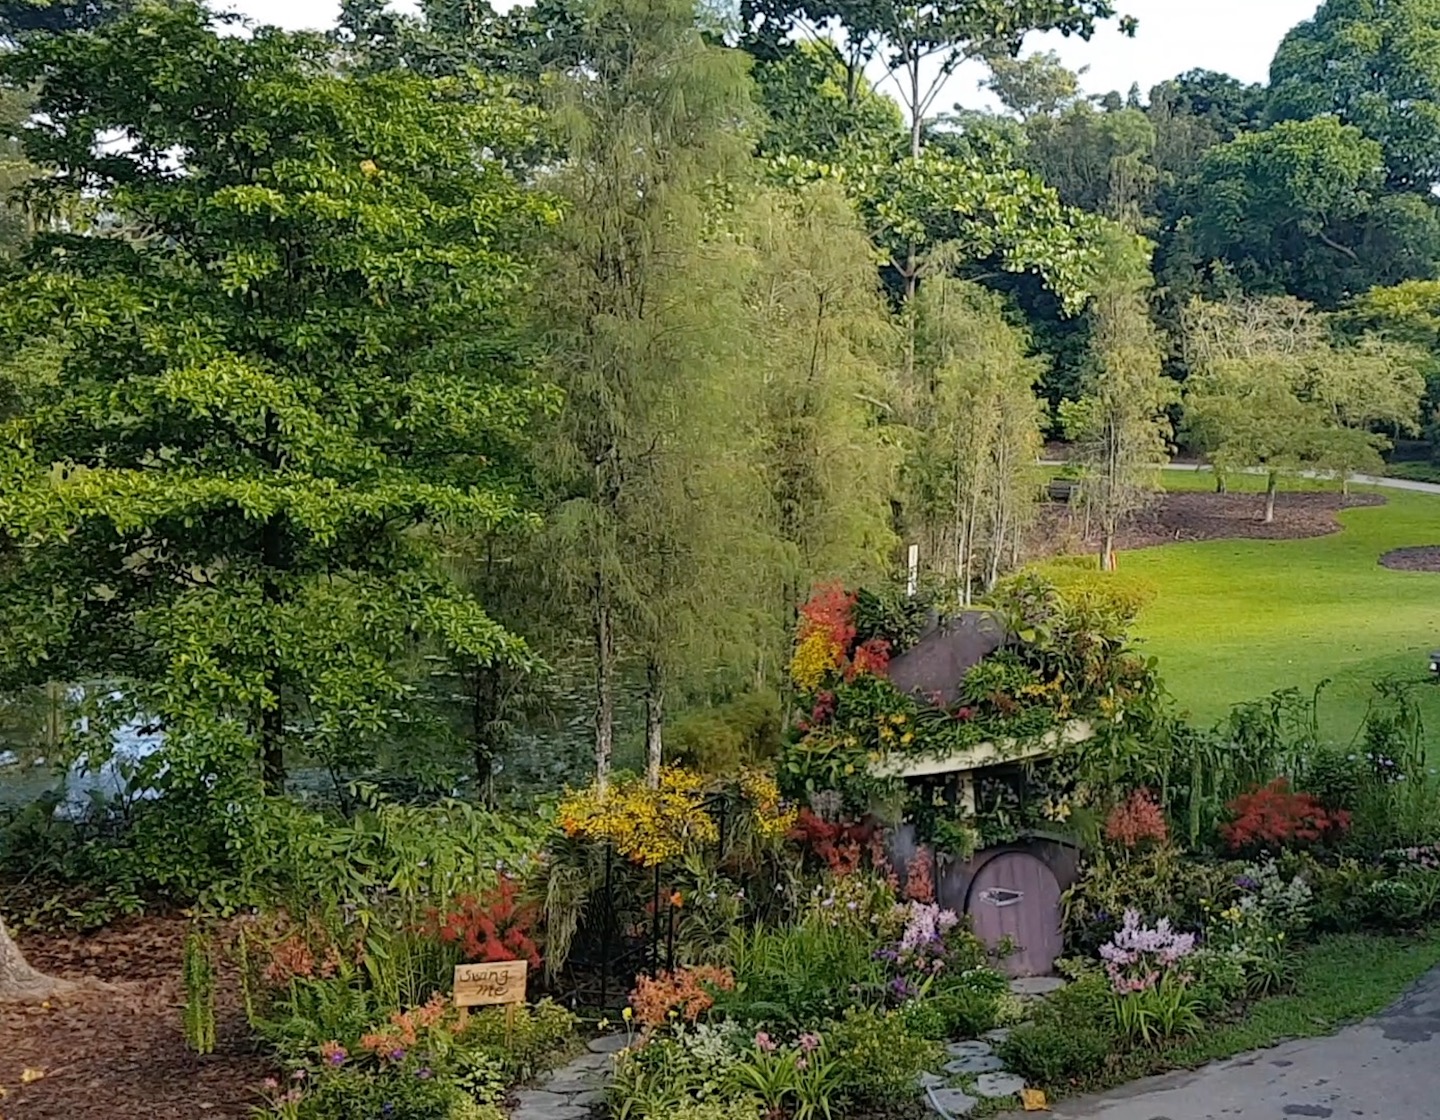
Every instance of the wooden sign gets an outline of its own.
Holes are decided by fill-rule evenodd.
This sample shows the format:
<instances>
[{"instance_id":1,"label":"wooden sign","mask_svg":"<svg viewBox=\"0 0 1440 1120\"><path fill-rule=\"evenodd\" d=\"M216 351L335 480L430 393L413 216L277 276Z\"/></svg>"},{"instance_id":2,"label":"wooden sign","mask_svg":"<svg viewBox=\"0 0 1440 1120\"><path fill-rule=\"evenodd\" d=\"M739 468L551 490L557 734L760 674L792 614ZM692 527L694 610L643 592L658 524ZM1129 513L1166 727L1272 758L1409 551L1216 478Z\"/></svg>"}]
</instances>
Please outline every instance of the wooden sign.
<instances>
[{"instance_id":1,"label":"wooden sign","mask_svg":"<svg viewBox=\"0 0 1440 1120\"><path fill-rule=\"evenodd\" d=\"M454 973L454 1000L456 1006L462 1008L514 1004L523 1004L525 1000L528 965L524 960L458 965Z\"/></svg>"}]
</instances>

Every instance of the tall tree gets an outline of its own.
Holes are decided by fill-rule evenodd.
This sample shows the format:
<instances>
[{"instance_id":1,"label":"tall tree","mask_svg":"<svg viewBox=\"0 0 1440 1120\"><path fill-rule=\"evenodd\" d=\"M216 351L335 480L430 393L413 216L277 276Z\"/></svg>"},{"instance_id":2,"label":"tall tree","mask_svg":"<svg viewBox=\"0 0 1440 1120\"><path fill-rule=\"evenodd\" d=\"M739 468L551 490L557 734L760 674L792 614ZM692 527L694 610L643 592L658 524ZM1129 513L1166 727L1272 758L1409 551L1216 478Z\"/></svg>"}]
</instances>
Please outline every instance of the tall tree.
<instances>
[{"instance_id":1,"label":"tall tree","mask_svg":"<svg viewBox=\"0 0 1440 1120\"><path fill-rule=\"evenodd\" d=\"M1177 397L1175 386L1162 372L1163 345L1150 316L1151 279L1148 242L1113 222L1107 226L1102 267L1096 279L1090 309L1090 348L1079 400L1061 406L1066 429L1077 442L1082 469L1081 497L1099 530L1101 568L1111 571L1115 566L1115 540L1124 520L1144 506L1158 487L1155 468L1167 459L1172 426L1167 410Z\"/></svg>"},{"instance_id":2,"label":"tall tree","mask_svg":"<svg viewBox=\"0 0 1440 1120\"><path fill-rule=\"evenodd\" d=\"M3 918L0 918L0 1004L11 1002L41 1002L63 993L73 987L70 982L43 974L29 965L6 929Z\"/></svg>"},{"instance_id":3,"label":"tall tree","mask_svg":"<svg viewBox=\"0 0 1440 1120\"><path fill-rule=\"evenodd\" d=\"M1271 116L1278 120L1305 120L1332 114L1381 145L1390 184L1426 195L1440 179L1440 0L1325 0L1313 18L1296 26L1281 43L1270 68Z\"/></svg>"},{"instance_id":4,"label":"tall tree","mask_svg":"<svg viewBox=\"0 0 1440 1120\"><path fill-rule=\"evenodd\" d=\"M991 72L989 78L981 83L981 87L991 91L1004 108L1025 121L1037 116L1053 116L1077 102L1081 98L1080 78L1088 68L1076 72L1064 67L1057 53L1049 51L1018 58L1003 52L985 60Z\"/></svg>"},{"instance_id":5,"label":"tall tree","mask_svg":"<svg viewBox=\"0 0 1440 1120\"><path fill-rule=\"evenodd\" d=\"M1382 145L1331 116L1304 121L1284 122L1209 150L1203 158L1195 190L1194 239L1200 258L1224 261L1250 290L1263 294L1287 293L1331 308L1371 286L1431 275L1440 252L1440 212L1429 198L1385 193Z\"/></svg>"},{"instance_id":6,"label":"tall tree","mask_svg":"<svg viewBox=\"0 0 1440 1120\"><path fill-rule=\"evenodd\" d=\"M11 343L59 347L54 383L5 428L0 524L21 549L0 583L5 679L112 679L166 738L147 779L225 805L284 782L287 744L338 767L367 760L401 711L422 719L398 662L420 635L479 659L526 659L525 647L443 574L427 529L483 529L525 518L510 494L514 439L549 395L518 359L513 311L524 275L515 251L549 216L549 207L517 184L502 155L527 140L535 122L515 106L411 75L339 76L323 39L262 29L247 37L218 34L210 10L184 2L147 5L92 34L36 38L5 61L10 80L37 90L28 153L46 173L31 185L41 211L82 195L103 201L111 226L88 234L56 229L36 237L26 274L7 285L3 326Z\"/></svg>"},{"instance_id":7,"label":"tall tree","mask_svg":"<svg viewBox=\"0 0 1440 1120\"><path fill-rule=\"evenodd\" d=\"M566 398L545 463L554 512L548 547L552 584L589 619L595 669L595 751L597 782L606 784L614 751L616 666L623 653L638 659L646 678L647 770L658 775L665 692L687 636L705 631L686 619L725 620L725 611L707 609L711 563L721 563L713 520L734 496L721 491L737 447L720 454L713 430L745 402L733 389L747 270L725 228L711 182L744 180L751 146L744 125L753 112L745 55L706 42L692 0L593 0L582 8L583 33L576 62L554 78L557 119L564 128L565 157L550 181L569 206L552 245L539 295L550 367Z\"/></svg>"},{"instance_id":8,"label":"tall tree","mask_svg":"<svg viewBox=\"0 0 1440 1120\"><path fill-rule=\"evenodd\" d=\"M953 588L961 603L968 604L975 592L988 590L1017 555L1020 539L1032 520L1036 483L1031 468L1040 451L1044 408L1034 392L1042 364L1028 355L1026 335L1006 320L1000 297L975 285L942 277L926 281L917 297L917 378L909 408L914 433L905 471L908 507L919 534L925 569Z\"/></svg>"},{"instance_id":9,"label":"tall tree","mask_svg":"<svg viewBox=\"0 0 1440 1120\"><path fill-rule=\"evenodd\" d=\"M890 367L896 337L873 264L873 249L850 203L836 184L821 182L794 192L766 192L746 219L758 258L749 293L747 326L754 346L751 360L759 377L758 456L769 501L764 532L774 540L771 571L755 581L763 591L755 625L773 627L769 664L773 668L788 650L794 611L818 582L838 578L853 584L887 571L895 540L889 514L896 469L896 387Z\"/></svg>"}]
</instances>

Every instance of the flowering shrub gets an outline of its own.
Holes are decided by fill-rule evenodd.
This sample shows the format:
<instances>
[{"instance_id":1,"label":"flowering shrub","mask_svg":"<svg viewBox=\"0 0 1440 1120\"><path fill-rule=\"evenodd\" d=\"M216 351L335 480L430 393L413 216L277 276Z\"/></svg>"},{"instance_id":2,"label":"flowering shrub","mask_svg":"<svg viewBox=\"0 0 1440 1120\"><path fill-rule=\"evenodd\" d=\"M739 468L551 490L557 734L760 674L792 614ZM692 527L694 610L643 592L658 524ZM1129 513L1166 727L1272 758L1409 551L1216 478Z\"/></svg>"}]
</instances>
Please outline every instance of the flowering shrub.
<instances>
[{"instance_id":1,"label":"flowering shrub","mask_svg":"<svg viewBox=\"0 0 1440 1120\"><path fill-rule=\"evenodd\" d=\"M876 637L868 639L857 647L845 674L847 680L852 680L863 673L884 678L888 673L891 651L891 646L888 640Z\"/></svg>"},{"instance_id":2,"label":"flowering shrub","mask_svg":"<svg viewBox=\"0 0 1440 1120\"><path fill-rule=\"evenodd\" d=\"M810 600L801 608L796 647L790 665L790 677L803 693L816 693L826 681L838 675L848 682L867 676L884 678L888 672L892 648L889 639L873 635L856 646L855 608L858 597L836 582L817 587ZM812 714L812 724L822 725L834 714L835 701L834 692L821 692Z\"/></svg>"},{"instance_id":3,"label":"flowering shrub","mask_svg":"<svg viewBox=\"0 0 1440 1120\"><path fill-rule=\"evenodd\" d=\"M661 773L658 788L652 789L637 779L616 781L603 797L596 788L566 795L559 805L559 825L568 837L610 843L617 852L648 868L680 856L691 843L715 842L718 838L718 825L705 808L705 777L677 767L666 767Z\"/></svg>"},{"instance_id":4,"label":"flowering shrub","mask_svg":"<svg viewBox=\"0 0 1440 1120\"><path fill-rule=\"evenodd\" d=\"M1105 838L1132 850L1146 843L1165 844L1169 838L1168 828L1163 811L1149 790L1135 790L1124 803L1114 808L1107 817L1105 828Z\"/></svg>"},{"instance_id":5,"label":"flowering shrub","mask_svg":"<svg viewBox=\"0 0 1440 1120\"><path fill-rule=\"evenodd\" d=\"M879 950L876 955L891 966L893 974L887 986L887 994L893 1002L900 1003L925 993L933 979L948 965L951 954L945 936L959 925L959 919L954 911L942 909L934 903L911 902L904 908L905 923L898 941Z\"/></svg>"},{"instance_id":6,"label":"flowering shrub","mask_svg":"<svg viewBox=\"0 0 1440 1120\"><path fill-rule=\"evenodd\" d=\"M1133 910L1127 910L1121 927L1099 951L1113 990L1118 994L1141 992L1154 987L1166 976L1180 973L1179 965L1195 950L1195 935L1178 933L1172 929L1169 919L1161 918L1153 929L1142 925L1139 914Z\"/></svg>"},{"instance_id":7,"label":"flowering shrub","mask_svg":"<svg viewBox=\"0 0 1440 1120\"><path fill-rule=\"evenodd\" d=\"M734 976L729 970L711 966L698 966L660 972L653 978L641 977L630 997L630 1004L641 1023L652 1027L662 1025L674 1014L692 1023L713 1006L715 991L732 991L735 986Z\"/></svg>"},{"instance_id":8,"label":"flowering shrub","mask_svg":"<svg viewBox=\"0 0 1440 1120\"><path fill-rule=\"evenodd\" d=\"M871 822L827 821L807 808L801 808L789 833L789 838L800 845L811 855L819 859L833 875L842 876L852 874L859 869L867 856L871 866L878 870L888 870L884 855L883 839L878 828Z\"/></svg>"},{"instance_id":9,"label":"flowering shrub","mask_svg":"<svg viewBox=\"0 0 1440 1120\"><path fill-rule=\"evenodd\" d=\"M770 773L756 768L747 768L741 772L738 781L739 791L750 807L752 820L756 833L762 838L770 840L786 837L795 826L799 814L794 806L782 799L778 786Z\"/></svg>"},{"instance_id":10,"label":"flowering shrub","mask_svg":"<svg viewBox=\"0 0 1440 1120\"><path fill-rule=\"evenodd\" d=\"M1387 850L1382 853L1381 860L1386 866L1398 871L1440 871L1440 843Z\"/></svg>"},{"instance_id":11,"label":"flowering shrub","mask_svg":"<svg viewBox=\"0 0 1440 1120\"><path fill-rule=\"evenodd\" d=\"M905 899L918 903L931 903L935 902L934 863L934 856L928 848L922 845L917 850L906 866L905 883Z\"/></svg>"},{"instance_id":12,"label":"flowering shrub","mask_svg":"<svg viewBox=\"0 0 1440 1120\"><path fill-rule=\"evenodd\" d=\"M1252 849L1275 849L1317 842L1349 830L1350 814L1342 810L1328 811L1310 794L1291 791L1287 778L1279 777L1267 785L1238 796L1227 807L1232 819L1221 828L1221 835L1233 851Z\"/></svg>"},{"instance_id":13,"label":"flowering shrub","mask_svg":"<svg viewBox=\"0 0 1440 1120\"><path fill-rule=\"evenodd\" d=\"M432 908L427 917L428 929L444 943L461 945L468 962L487 962L524 960L537 969L542 961L536 944L530 935L536 916L536 907L519 902L519 885L508 876L502 876L497 886L481 898L464 896L456 900L454 908L444 913Z\"/></svg>"},{"instance_id":14,"label":"flowering shrub","mask_svg":"<svg viewBox=\"0 0 1440 1120\"><path fill-rule=\"evenodd\" d=\"M424 1035L445 1023L451 1008L450 1001L441 993L436 993L425 1005L403 1012L397 1011L392 1013L386 1025L363 1036L360 1040L360 1048L383 1061L396 1062L403 1061L408 1052L419 1044ZM328 1064L337 1064L333 1050L327 1060Z\"/></svg>"}]
</instances>

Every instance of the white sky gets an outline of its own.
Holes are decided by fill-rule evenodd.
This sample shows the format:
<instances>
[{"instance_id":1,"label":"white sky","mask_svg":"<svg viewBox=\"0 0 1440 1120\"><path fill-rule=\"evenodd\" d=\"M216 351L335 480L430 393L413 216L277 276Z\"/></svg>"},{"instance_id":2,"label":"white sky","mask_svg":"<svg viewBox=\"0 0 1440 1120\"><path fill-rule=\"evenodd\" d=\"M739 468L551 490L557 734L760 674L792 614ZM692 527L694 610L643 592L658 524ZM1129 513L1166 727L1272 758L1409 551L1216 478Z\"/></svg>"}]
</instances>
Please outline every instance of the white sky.
<instances>
[{"instance_id":1,"label":"white sky","mask_svg":"<svg viewBox=\"0 0 1440 1120\"><path fill-rule=\"evenodd\" d=\"M1111 23L1088 43L1056 35L1030 36L1025 51L1055 49L1070 68L1090 67L1081 82L1088 93L1126 92L1132 82L1138 82L1143 93L1162 80L1196 68L1221 71L1248 82L1264 82L1276 45L1293 25L1314 15L1319 0L1117 0L1116 9L1139 18L1139 31L1133 40L1121 36ZM330 27L339 9L338 0L232 0L231 6L259 23L272 23L290 29ZM953 76L946 91L936 101L933 111L947 111L956 101L974 109L987 105L986 96L976 90L981 71L967 69Z\"/></svg>"}]
</instances>

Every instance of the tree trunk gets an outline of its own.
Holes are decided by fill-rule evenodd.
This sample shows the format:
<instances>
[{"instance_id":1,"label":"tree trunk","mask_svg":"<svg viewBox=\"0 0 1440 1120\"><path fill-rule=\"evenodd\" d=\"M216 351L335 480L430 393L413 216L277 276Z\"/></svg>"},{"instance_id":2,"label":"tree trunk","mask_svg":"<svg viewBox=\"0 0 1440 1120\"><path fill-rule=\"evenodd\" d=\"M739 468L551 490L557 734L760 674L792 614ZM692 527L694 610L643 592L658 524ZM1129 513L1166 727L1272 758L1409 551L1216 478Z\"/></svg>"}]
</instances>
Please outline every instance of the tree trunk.
<instances>
[{"instance_id":1,"label":"tree trunk","mask_svg":"<svg viewBox=\"0 0 1440 1120\"><path fill-rule=\"evenodd\" d=\"M1102 571L1111 572L1116 570L1115 543L1116 530L1112 524L1102 524L1100 555L1100 565Z\"/></svg>"},{"instance_id":2,"label":"tree trunk","mask_svg":"<svg viewBox=\"0 0 1440 1120\"><path fill-rule=\"evenodd\" d=\"M649 789L659 788L660 774L663 757L663 713L664 689L662 669L652 657L647 664L647 682L644 700L645 704L646 739L646 779Z\"/></svg>"},{"instance_id":3,"label":"tree trunk","mask_svg":"<svg viewBox=\"0 0 1440 1120\"><path fill-rule=\"evenodd\" d=\"M595 753L597 790L602 797L607 792L613 752L614 699L613 690L613 670L614 648L612 611L606 594L603 576L597 576L597 602L595 619L596 667Z\"/></svg>"},{"instance_id":4,"label":"tree trunk","mask_svg":"<svg viewBox=\"0 0 1440 1120\"><path fill-rule=\"evenodd\" d=\"M1274 472L1269 472L1267 479L1267 484L1264 519L1265 524L1272 523L1274 519L1276 496L1278 488L1278 475Z\"/></svg>"},{"instance_id":5,"label":"tree trunk","mask_svg":"<svg viewBox=\"0 0 1440 1120\"><path fill-rule=\"evenodd\" d=\"M1215 470L1215 492L1218 494L1226 494L1228 490L1226 477L1223 471Z\"/></svg>"},{"instance_id":6,"label":"tree trunk","mask_svg":"<svg viewBox=\"0 0 1440 1120\"><path fill-rule=\"evenodd\" d=\"M6 930L3 919L0 919L0 1002L41 1001L71 990L76 986L71 982L48 976L37 971L28 964Z\"/></svg>"}]
</instances>

